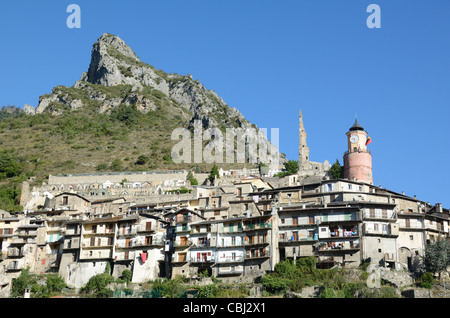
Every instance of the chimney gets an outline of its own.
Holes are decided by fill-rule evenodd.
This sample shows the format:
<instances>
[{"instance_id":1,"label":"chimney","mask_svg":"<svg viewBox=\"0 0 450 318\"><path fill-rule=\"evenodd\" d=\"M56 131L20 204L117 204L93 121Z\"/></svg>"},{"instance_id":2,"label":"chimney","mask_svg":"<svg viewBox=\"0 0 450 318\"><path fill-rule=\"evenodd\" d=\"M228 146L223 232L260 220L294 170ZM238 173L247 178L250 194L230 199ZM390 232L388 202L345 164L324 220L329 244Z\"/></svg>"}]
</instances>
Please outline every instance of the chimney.
<instances>
[{"instance_id":1,"label":"chimney","mask_svg":"<svg viewBox=\"0 0 450 318\"><path fill-rule=\"evenodd\" d=\"M437 203L436 206L436 212L440 213L444 212L443 211L441 203Z\"/></svg>"}]
</instances>

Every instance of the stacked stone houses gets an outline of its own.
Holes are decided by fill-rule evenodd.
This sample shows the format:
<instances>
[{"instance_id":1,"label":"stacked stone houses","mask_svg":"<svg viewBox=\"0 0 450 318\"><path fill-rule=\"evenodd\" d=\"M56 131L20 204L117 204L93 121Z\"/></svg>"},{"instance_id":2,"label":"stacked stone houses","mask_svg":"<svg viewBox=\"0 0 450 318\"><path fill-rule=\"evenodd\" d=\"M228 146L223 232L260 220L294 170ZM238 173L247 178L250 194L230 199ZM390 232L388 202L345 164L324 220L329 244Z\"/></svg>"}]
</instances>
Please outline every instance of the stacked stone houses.
<instances>
[{"instance_id":1,"label":"stacked stone houses","mask_svg":"<svg viewBox=\"0 0 450 318\"><path fill-rule=\"evenodd\" d=\"M48 184L30 190L25 182L23 191L25 211L13 213L0 210L0 297L9 296L13 280L27 267L34 274L58 273L70 287L78 289L84 286L92 276L103 273L108 267L115 278L120 277L125 269L132 271L132 282L141 283L161 277L173 278L180 275L192 278L207 274L226 281L249 282L270 271L282 260L312 256L317 258L317 267L358 267L364 262L396 270L420 271L426 245L449 236L449 211L440 204L433 204L373 184L370 166L370 152L365 148L353 144L352 132L356 130L361 137L364 132L357 122L349 131L349 151L344 154L347 164L345 178L334 178L321 168L316 175L305 178L301 170L295 179L291 176L282 179L258 175L258 171L244 171L222 172L221 177L211 184L207 182L207 175L194 174L199 181L206 180L202 185L192 186L186 180L187 172L167 172L131 174L94 174L91 179L86 175L60 176L50 179ZM307 163L310 151L301 162L313 172ZM364 169L352 166L352 162L364 165Z\"/></svg>"},{"instance_id":2,"label":"stacked stone houses","mask_svg":"<svg viewBox=\"0 0 450 318\"><path fill-rule=\"evenodd\" d=\"M358 267L363 261L397 270L420 270L426 244L449 236L449 210L426 202L367 183L345 179L333 179L326 176L319 182L273 188L261 178L253 176L225 185L225 179L222 185L193 186L190 196L177 200L159 198L145 203L118 196L111 198L94 200L73 192L63 192L53 196L41 210L13 213L0 212L0 243L1 249L0 278L0 290L2 297L8 295L13 279L18 277L24 267L37 274L58 273L70 287L80 289L94 275L103 273L109 265L114 278L120 277L124 269L132 270L132 281L139 283L162 277L197 277L203 273L228 281L249 281L270 271L281 260L312 256L317 258L319 268L329 268L333 266Z\"/></svg>"}]
</instances>

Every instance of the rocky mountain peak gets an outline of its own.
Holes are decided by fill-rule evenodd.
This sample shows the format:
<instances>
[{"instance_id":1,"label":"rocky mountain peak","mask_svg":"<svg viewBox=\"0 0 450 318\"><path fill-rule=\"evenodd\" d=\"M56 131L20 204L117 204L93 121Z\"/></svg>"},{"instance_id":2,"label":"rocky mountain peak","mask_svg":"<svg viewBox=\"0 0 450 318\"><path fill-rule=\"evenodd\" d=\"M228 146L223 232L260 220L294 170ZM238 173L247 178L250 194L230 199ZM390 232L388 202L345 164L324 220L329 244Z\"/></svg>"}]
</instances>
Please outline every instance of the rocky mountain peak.
<instances>
[{"instance_id":1,"label":"rocky mountain peak","mask_svg":"<svg viewBox=\"0 0 450 318\"><path fill-rule=\"evenodd\" d=\"M83 74L82 80L94 84L98 84L106 86L111 86L123 84L127 84L131 81L126 77L130 78L132 73L132 67L142 66L142 63L135 53L123 40L116 36L106 33L105 33L94 43L91 55L91 61L89 67L88 72Z\"/></svg>"},{"instance_id":2,"label":"rocky mountain peak","mask_svg":"<svg viewBox=\"0 0 450 318\"><path fill-rule=\"evenodd\" d=\"M119 37L105 33L93 44L91 55L91 61L87 72L83 73L80 80L75 83L72 87L56 86L50 94L42 95L39 99L39 104L36 108L35 113L50 112L55 115L60 115L69 110L81 110L88 105L91 109L96 107L98 113L109 112L113 109L120 106L134 106L143 113L151 111L156 112L167 111L168 105L183 110L186 122L182 125L192 128L195 121L199 120L204 128L218 127L222 130L226 128L239 128L248 129L256 126L250 123L236 108L228 106L214 91L206 89L198 80L193 79L192 75L169 74L141 61L134 51ZM27 111L32 112L28 106Z\"/></svg>"}]
</instances>

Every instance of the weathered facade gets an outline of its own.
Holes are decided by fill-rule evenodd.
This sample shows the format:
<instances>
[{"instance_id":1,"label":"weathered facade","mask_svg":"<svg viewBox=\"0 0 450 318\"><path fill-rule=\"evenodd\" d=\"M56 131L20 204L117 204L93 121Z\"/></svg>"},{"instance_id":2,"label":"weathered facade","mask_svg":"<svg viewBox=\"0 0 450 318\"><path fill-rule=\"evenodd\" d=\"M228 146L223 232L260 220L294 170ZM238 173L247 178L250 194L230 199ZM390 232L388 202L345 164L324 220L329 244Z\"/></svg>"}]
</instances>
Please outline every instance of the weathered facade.
<instances>
[{"instance_id":1,"label":"weathered facade","mask_svg":"<svg viewBox=\"0 0 450 318\"><path fill-rule=\"evenodd\" d=\"M161 277L197 277L205 273L227 281L250 281L272 270L280 260L312 256L317 258L319 267L328 268L333 266L356 267L365 262L396 270L420 270L426 245L440 239L449 238L449 211L439 204L431 205L427 202L373 185L365 168L361 170L356 161L343 168L350 173L347 178L333 179L326 173L317 173L314 178L303 178L309 158L309 148L304 148L300 155L303 163L298 175L286 177L286 185L274 187L265 179L254 174L243 175L239 172L225 173L211 185L192 186L184 181L185 172L130 174L129 181L124 181L123 175L97 174L91 179L87 176L52 177L51 183L28 193L25 211L13 214L0 210L0 296L7 297L11 288L11 283L25 267L35 274L58 273L70 287L78 289L84 286L91 277L108 269L115 278L120 277L126 268L132 272L132 282L141 283ZM356 132L366 134L354 123L358 129L349 131L349 152L362 153L366 150L352 135ZM176 190L181 184L191 191L183 194ZM303 127L302 142L307 138Z\"/></svg>"}]
</instances>

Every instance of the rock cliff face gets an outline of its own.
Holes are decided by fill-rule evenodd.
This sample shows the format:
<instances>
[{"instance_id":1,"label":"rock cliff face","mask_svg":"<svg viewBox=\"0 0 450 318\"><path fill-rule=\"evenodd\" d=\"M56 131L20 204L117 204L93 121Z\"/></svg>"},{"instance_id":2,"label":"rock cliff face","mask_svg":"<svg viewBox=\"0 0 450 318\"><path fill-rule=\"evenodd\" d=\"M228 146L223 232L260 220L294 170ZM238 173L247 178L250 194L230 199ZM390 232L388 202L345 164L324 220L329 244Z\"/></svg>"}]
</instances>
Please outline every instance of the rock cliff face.
<instances>
[{"instance_id":1,"label":"rock cliff face","mask_svg":"<svg viewBox=\"0 0 450 318\"><path fill-rule=\"evenodd\" d=\"M192 128L195 121L200 120L204 129L215 127L222 129L229 128L239 128L248 129L256 126L251 124L236 108L229 107L214 91L206 89L202 84L188 75L169 74L141 61L131 48L119 37L109 34L103 34L93 46L91 60L88 71L82 74L81 79L72 87L56 86L51 93L40 97L35 113L50 112L56 115L61 115L67 110L79 110L94 105L99 113L107 112L120 105L135 105L141 112L158 111L154 96L159 98L162 96L172 104L182 108L189 114L186 126ZM32 109L27 108L27 113L32 114Z\"/></svg>"}]
</instances>

